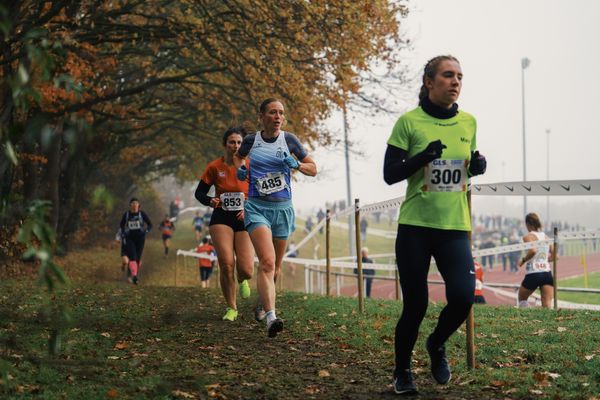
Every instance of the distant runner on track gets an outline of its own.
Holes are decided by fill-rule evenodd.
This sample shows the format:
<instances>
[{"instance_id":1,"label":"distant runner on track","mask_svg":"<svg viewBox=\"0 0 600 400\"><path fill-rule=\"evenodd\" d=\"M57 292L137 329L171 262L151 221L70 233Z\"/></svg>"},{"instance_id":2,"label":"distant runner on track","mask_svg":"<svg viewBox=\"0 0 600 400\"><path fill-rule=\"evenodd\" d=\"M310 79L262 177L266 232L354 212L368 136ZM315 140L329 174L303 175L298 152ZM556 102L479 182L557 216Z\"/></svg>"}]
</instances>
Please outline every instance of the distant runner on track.
<instances>
[{"instance_id":1,"label":"distant runner on track","mask_svg":"<svg viewBox=\"0 0 600 400\"><path fill-rule=\"evenodd\" d=\"M526 254L518 263L518 267L526 266L526 275L522 282L518 292L519 307L528 307L528 299L538 287L540 287L542 306L546 308L550 308L553 300L554 282L551 270L550 262L553 262L553 245L549 244L544 244L535 248L529 249ZM548 239L542 229L542 225L539 216L535 213L530 213L526 216L525 221L528 232L523 238L524 243L539 241Z\"/></svg>"}]
</instances>

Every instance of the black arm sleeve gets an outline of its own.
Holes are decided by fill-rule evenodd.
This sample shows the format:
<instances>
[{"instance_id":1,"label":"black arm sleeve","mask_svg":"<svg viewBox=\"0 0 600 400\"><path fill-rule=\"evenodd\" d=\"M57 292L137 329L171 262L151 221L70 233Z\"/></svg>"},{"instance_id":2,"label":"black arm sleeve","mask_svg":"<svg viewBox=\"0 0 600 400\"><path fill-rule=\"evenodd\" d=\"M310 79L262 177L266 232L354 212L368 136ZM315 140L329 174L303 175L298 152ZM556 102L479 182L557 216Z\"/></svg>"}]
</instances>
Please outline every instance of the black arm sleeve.
<instances>
[{"instance_id":1,"label":"black arm sleeve","mask_svg":"<svg viewBox=\"0 0 600 400\"><path fill-rule=\"evenodd\" d=\"M255 139L256 134L249 134L244 137L244 139L240 147L237 152L237 153L240 157L245 158L249 153L253 146Z\"/></svg>"},{"instance_id":2,"label":"black arm sleeve","mask_svg":"<svg viewBox=\"0 0 600 400\"><path fill-rule=\"evenodd\" d=\"M195 192L195 198L202 204L206 206L210 206L210 203L212 199L213 198L207 195L207 194L210 189L210 186L202 180L200 180Z\"/></svg>"},{"instance_id":3,"label":"black arm sleeve","mask_svg":"<svg viewBox=\"0 0 600 400\"><path fill-rule=\"evenodd\" d=\"M127 213L124 213L121 220L120 225L121 230L123 231L125 230L125 226L127 221L126 222L126 217Z\"/></svg>"},{"instance_id":4,"label":"black arm sleeve","mask_svg":"<svg viewBox=\"0 0 600 400\"><path fill-rule=\"evenodd\" d=\"M384 179L386 183L390 185L406 179L411 176L421 168L427 162L418 154L407 160L408 151L388 144L384 159Z\"/></svg>"},{"instance_id":5,"label":"black arm sleeve","mask_svg":"<svg viewBox=\"0 0 600 400\"><path fill-rule=\"evenodd\" d=\"M149 218L146 213L142 211L141 213L144 221L147 225L147 231L150 231L152 227L152 224Z\"/></svg>"}]
</instances>

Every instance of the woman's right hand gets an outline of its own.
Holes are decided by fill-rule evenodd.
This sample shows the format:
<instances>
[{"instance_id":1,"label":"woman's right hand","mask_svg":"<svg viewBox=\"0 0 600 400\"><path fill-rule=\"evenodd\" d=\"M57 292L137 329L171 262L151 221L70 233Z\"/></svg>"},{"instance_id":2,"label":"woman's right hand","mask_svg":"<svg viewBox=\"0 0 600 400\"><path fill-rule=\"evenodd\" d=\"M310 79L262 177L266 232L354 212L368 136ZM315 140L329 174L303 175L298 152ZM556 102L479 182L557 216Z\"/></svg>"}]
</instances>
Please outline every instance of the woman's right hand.
<instances>
[{"instance_id":1,"label":"woman's right hand","mask_svg":"<svg viewBox=\"0 0 600 400\"><path fill-rule=\"evenodd\" d=\"M218 206L220 202L220 198L216 197L215 197L211 199L210 203L210 207L214 208L218 207Z\"/></svg>"},{"instance_id":2,"label":"woman's right hand","mask_svg":"<svg viewBox=\"0 0 600 400\"><path fill-rule=\"evenodd\" d=\"M424 150L420 154L420 155L426 163L430 162L441 157L444 149L448 147L445 145L438 138L438 140L430 142Z\"/></svg>"},{"instance_id":3,"label":"woman's right hand","mask_svg":"<svg viewBox=\"0 0 600 400\"><path fill-rule=\"evenodd\" d=\"M244 164L237 169L237 174L236 172L237 179L241 181L245 181L247 177L247 169Z\"/></svg>"}]
</instances>

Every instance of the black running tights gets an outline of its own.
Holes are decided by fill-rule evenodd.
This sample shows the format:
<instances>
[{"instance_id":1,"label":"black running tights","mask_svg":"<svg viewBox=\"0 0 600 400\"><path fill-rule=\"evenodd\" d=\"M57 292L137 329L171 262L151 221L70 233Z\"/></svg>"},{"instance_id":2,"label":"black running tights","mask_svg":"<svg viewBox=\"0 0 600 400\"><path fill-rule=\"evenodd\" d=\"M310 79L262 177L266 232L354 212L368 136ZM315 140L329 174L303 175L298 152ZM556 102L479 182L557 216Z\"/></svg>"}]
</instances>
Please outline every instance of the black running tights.
<instances>
[{"instance_id":1,"label":"black running tights","mask_svg":"<svg viewBox=\"0 0 600 400\"><path fill-rule=\"evenodd\" d=\"M428 287L427 282L430 260L432 255L445 283L447 304L440 314L437 325L431 336L432 345L436 348L444 344L465 320L474 300L475 279L472 255L467 231L445 230L399 224L395 248L403 300L403 309L395 331L395 366L397 371L410 368L411 354L418 336L418 330L427 310L428 302Z\"/></svg>"}]
</instances>

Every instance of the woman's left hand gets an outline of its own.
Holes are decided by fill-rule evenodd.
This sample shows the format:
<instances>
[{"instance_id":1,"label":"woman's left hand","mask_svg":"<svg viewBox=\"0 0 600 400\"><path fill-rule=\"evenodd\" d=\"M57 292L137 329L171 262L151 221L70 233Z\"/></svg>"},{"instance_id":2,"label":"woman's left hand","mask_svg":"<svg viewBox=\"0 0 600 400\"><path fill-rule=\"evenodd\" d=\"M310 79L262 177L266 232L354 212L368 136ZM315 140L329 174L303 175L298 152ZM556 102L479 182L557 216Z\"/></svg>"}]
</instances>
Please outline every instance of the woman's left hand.
<instances>
[{"instance_id":1,"label":"woman's left hand","mask_svg":"<svg viewBox=\"0 0 600 400\"><path fill-rule=\"evenodd\" d=\"M299 163L293 156L289 155L286 153L284 153L284 157L285 157L283 160L284 162L289 168L294 169L298 169L299 167Z\"/></svg>"},{"instance_id":2,"label":"woman's left hand","mask_svg":"<svg viewBox=\"0 0 600 400\"><path fill-rule=\"evenodd\" d=\"M238 220L243 221L244 219L244 210L240 210L237 214L236 216Z\"/></svg>"},{"instance_id":3,"label":"woman's left hand","mask_svg":"<svg viewBox=\"0 0 600 400\"><path fill-rule=\"evenodd\" d=\"M487 166L487 162L485 156L481 155L478 150L471 153L471 158L469 166L469 172L471 176L475 176L480 175L485 173Z\"/></svg>"}]
</instances>

